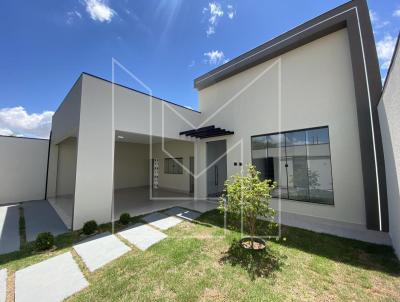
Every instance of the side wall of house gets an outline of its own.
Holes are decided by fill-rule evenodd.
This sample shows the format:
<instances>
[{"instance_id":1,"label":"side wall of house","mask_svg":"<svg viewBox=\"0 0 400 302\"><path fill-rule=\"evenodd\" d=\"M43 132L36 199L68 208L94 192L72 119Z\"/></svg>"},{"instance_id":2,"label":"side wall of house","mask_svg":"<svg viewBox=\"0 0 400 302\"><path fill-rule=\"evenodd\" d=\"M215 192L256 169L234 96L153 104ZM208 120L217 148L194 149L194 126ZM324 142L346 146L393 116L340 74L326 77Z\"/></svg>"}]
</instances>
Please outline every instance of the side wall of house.
<instances>
[{"instance_id":1,"label":"side wall of house","mask_svg":"<svg viewBox=\"0 0 400 302\"><path fill-rule=\"evenodd\" d=\"M194 156L194 143L190 142L178 141L166 141L163 147L161 144L153 144L153 158L159 159L159 187L188 193L190 190L190 157ZM169 174L165 173L165 158L182 158L183 166L185 167L182 172L182 174Z\"/></svg>"},{"instance_id":2,"label":"side wall of house","mask_svg":"<svg viewBox=\"0 0 400 302\"><path fill-rule=\"evenodd\" d=\"M389 231L392 241L394 247L399 258L400 256L400 169L400 53L398 45L395 57L393 59L392 64L378 109L381 129L384 152L388 198L389 214Z\"/></svg>"},{"instance_id":3,"label":"side wall of house","mask_svg":"<svg viewBox=\"0 0 400 302\"><path fill-rule=\"evenodd\" d=\"M149 145L136 143L121 143L117 142L115 146L114 178L114 188L119 189L136 187L147 186L149 185Z\"/></svg>"},{"instance_id":4,"label":"side wall of house","mask_svg":"<svg viewBox=\"0 0 400 302\"><path fill-rule=\"evenodd\" d=\"M182 139L178 132L192 129L198 127L200 120L200 114L182 107L156 99L144 94L119 86L115 86L115 129L117 130L140 134L149 135L173 139ZM103 81L106 84L111 88L111 84L107 82Z\"/></svg>"},{"instance_id":5,"label":"side wall of house","mask_svg":"<svg viewBox=\"0 0 400 302\"><path fill-rule=\"evenodd\" d=\"M45 195L47 161L49 141L45 140L21 138L0 136L0 205L5 204L33 200L43 199Z\"/></svg>"},{"instance_id":6,"label":"side wall of house","mask_svg":"<svg viewBox=\"0 0 400 302\"><path fill-rule=\"evenodd\" d=\"M347 29L342 29L238 74L199 91L200 103L200 110L207 120L207 125L213 124L234 131L234 135L226 137L228 150L227 161L228 176L240 172L240 167L233 164L235 162L251 163L251 136L294 130L325 126L329 126L334 198L334 205L324 205L299 201L281 200L282 211L292 213L354 224L365 229L366 222L359 135L357 120L356 103L348 34ZM206 166L206 140L196 144L197 152L197 166L201 170ZM198 179L199 197L206 196L206 174ZM277 201L272 205L278 207Z\"/></svg>"},{"instance_id":7,"label":"side wall of house","mask_svg":"<svg viewBox=\"0 0 400 302\"><path fill-rule=\"evenodd\" d=\"M56 188L57 192L56 196L74 195L75 188L76 168L76 160L77 142L76 138L69 138L58 144L58 156L57 179L57 184Z\"/></svg>"},{"instance_id":8,"label":"side wall of house","mask_svg":"<svg viewBox=\"0 0 400 302\"><path fill-rule=\"evenodd\" d=\"M52 119L52 127L49 160L49 165L47 189L47 197L49 198L57 196L57 186L59 159L59 144L69 138L76 138L78 134L80 114L82 87L82 78L80 77L76 82L69 92L60 106L57 110Z\"/></svg>"},{"instance_id":9,"label":"side wall of house","mask_svg":"<svg viewBox=\"0 0 400 302\"><path fill-rule=\"evenodd\" d=\"M114 134L112 128L112 119L113 115L111 86L106 83L102 83L90 76L82 74L82 91L80 111L76 168L75 202L73 224L73 229L80 229L87 220L95 220L99 224L111 221L111 213L113 190L114 154Z\"/></svg>"}]
</instances>

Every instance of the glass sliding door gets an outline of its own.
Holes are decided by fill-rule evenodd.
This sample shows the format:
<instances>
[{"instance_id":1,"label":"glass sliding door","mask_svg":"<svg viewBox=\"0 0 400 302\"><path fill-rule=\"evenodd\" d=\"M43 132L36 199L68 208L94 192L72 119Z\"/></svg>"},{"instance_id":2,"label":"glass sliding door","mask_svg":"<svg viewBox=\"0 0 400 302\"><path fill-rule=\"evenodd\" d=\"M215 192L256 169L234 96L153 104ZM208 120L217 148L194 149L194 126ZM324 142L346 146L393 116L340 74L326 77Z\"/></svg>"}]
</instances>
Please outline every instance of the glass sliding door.
<instances>
[{"instance_id":1,"label":"glass sliding door","mask_svg":"<svg viewBox=\"0 0 400 302\"><path fill-rule=\"evenodd\" d=\"M278 182L278 188L273 192L273 196L288 199L311 202L329 204L333 204L333 186L331 168L330 148L329 141L329 132L327 127L317 128L286 132L282 133L261 135L252 137L252 162L261 173L262 179L269 179Z\"/></svg>"}]
</instances>

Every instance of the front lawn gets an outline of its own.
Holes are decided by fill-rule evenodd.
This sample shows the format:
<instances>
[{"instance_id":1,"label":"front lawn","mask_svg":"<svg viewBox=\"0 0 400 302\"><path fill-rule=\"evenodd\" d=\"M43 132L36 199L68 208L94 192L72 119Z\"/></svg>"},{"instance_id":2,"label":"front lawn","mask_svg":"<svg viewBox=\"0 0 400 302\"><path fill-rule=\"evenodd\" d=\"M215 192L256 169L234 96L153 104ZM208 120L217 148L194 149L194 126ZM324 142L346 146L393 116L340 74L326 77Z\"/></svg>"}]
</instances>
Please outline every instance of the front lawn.
<instances>
[{"instance_id":1,"label":"front lawn","mask_svg":"<svg viewBox=\"0 0 400 302\"><path fill-rule=\"evenodd\" d=\"M184 222L166 232L169 237L144 252L134 249L129 253L94 273L84 272L91 286L69 299L71 301L285 301L289 300L304 301L348 300L367 301L375 300L400 301L400 265L389 247L379 246L288 227L283 227L283 236L286 240L268 241L268 258L258 254L248 254L237 248L235 241L240 238L240 233L233 229L228 230L224 237L223 218L216 210L200 216L199 223ZM19 254L0 256L0 267L7 267L13 270L43 259L47 255L19 252ZM58 253L69 249L68 242L75 240L77 236L65 235L62 239L63 249L52 253Z\"/></svg>"}]
</instances>

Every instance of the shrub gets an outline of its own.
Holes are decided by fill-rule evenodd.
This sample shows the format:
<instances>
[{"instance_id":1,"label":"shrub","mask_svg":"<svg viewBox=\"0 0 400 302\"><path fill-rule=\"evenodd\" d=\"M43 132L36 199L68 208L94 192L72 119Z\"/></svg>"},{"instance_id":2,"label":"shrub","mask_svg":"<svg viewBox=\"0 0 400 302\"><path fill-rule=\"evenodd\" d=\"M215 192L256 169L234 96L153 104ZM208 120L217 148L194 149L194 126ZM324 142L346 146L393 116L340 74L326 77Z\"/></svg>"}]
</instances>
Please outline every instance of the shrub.
<instances>
[{"instance_id":1,"label":"shrub","mask_svg":"<svg viewBox=\"0 0 400 302\"><path fill-rule=\"evenodd\" d=\"M225 182L225 191L219 200L219 205L218 209L223 212L226 211L235 215L243 215L243 218L245 225L248 229L251 240L251 246L254 247L254 239L257 232L257 217L263 217L270 221L272 221L275 215L275 212L269 205L271 194L277 185L276 182L269 180L260 181L260 174L253 165L247 165L247 175L234 175Z\"/></svg>"},{"instance_id":2,"label":"shrub","mask_svg":"<svg viewBox=\"0 0 400 302\"><path fill-rule=\"evenodd\" d=\"M47 250L54 246L54 236L49 232L46 232L38 234L37 238L35 242L35 246L36 250L41 251Z\"/></svg>"},{"instance_id":3,"label":"shrub","mask_svg":"<svg viewBox=\"0 0 400 302\"><path fill-rule=\"evenodd\" d=\"M83 233L86 235L90 235L94 233L97 229L98 225L97 225L96 221L92 220L87 222L86 222L83 227Z\"/></svg>"},{"instance_id":4,"label":"shrub","mask_svg":"<svg viewBox=\"0 0 400 302\"><path fill-rule=\"evenodd\" d=\"M120 216L119 222L124 225L130 224L129 223L131 218L129 213L122 213Z\"/></svg>"}]
</instances>

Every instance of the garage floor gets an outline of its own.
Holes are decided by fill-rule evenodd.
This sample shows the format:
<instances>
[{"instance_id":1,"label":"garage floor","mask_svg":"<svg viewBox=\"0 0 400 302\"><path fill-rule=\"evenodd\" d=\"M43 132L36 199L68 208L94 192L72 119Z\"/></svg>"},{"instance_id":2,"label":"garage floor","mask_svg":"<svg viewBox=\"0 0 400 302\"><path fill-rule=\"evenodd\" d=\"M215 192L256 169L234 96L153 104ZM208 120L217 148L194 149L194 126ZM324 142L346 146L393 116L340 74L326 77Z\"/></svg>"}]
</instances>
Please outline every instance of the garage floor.
<instances>
[{"instance_id":1,"label":"garage floor","mask_svg":"<svg viewBox=\"0 0 400 302\"><path fill-rule=\"evenodd\" d=\"M19 214L18 205L11 206L1 206L0 209L0 254L3 254L19 250L20 246L19 225Z\"/></svg>"},{"instance_id":2,"label":"garage floor","mask_svg":"<svg viewBox=\"0 0 400 302\"><path fill-rule=\"evenodd\" d=\"M216 208L216 204L212 202L204 201L201 202L193 200L193 197L189 194L163 189L153 190L152 199L150 195L150 189L147 185L146 187L141 187L121 189L115 190L114 201L114 215L117 220L122 213L126 212L133 216L141 215L178 206L202 212L208 211ZM53 206L66 226L70 228L72 223L73 203L73 196L61 196L63 197L52 198L48 200Z\"/></svg>"}]
</instances>

